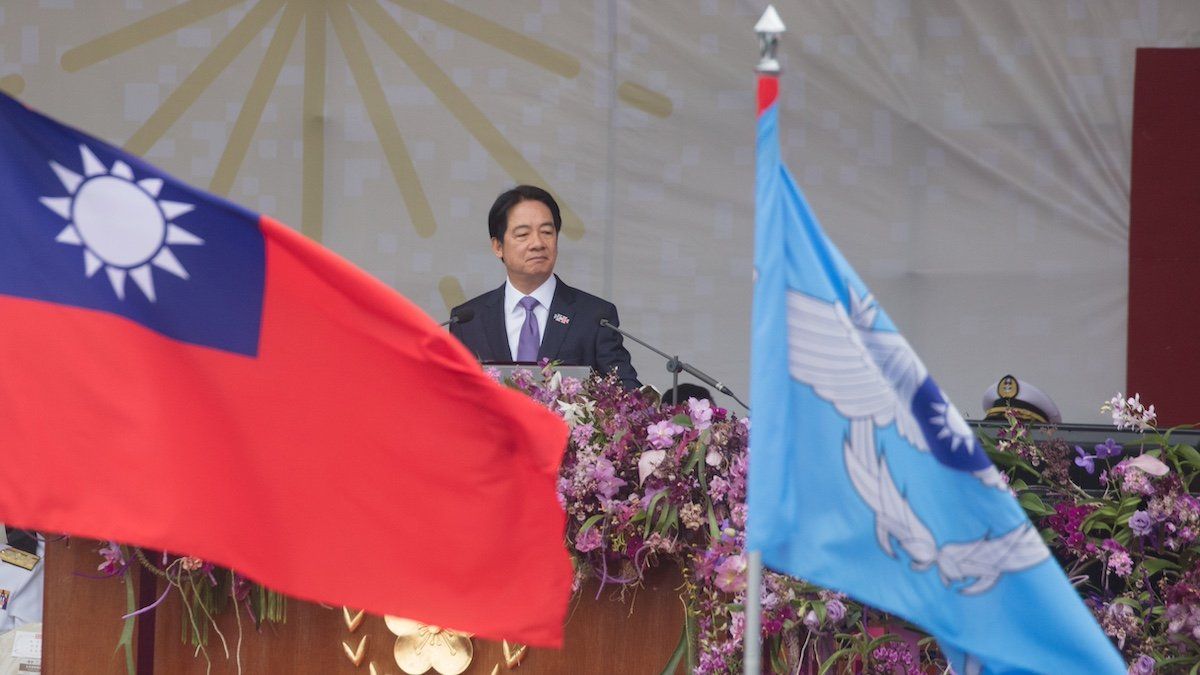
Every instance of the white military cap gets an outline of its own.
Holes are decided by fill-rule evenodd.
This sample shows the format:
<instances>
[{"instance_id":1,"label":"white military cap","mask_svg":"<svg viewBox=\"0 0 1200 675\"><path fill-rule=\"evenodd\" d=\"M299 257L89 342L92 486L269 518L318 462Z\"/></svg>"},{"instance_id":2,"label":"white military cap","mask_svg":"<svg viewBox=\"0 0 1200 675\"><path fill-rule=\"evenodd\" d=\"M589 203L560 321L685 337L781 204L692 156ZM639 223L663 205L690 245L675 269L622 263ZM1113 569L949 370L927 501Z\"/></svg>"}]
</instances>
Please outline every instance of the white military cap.
<instances>
[{"instance_id":1,"label":"white military cap","mask_svg":"<svg viewBox=\"0 0 1200 675\"><path fill-rule=\"evenodd\" d=\"M1010 411L1018 417L1026 420L1045 423L1060 424L1062 420L1061 412L1051 398L1035 386L1010 374L1003 377L983 393L982 404L985 419L1003 419L1006 412Z\"/></svg>"}]
</instances>

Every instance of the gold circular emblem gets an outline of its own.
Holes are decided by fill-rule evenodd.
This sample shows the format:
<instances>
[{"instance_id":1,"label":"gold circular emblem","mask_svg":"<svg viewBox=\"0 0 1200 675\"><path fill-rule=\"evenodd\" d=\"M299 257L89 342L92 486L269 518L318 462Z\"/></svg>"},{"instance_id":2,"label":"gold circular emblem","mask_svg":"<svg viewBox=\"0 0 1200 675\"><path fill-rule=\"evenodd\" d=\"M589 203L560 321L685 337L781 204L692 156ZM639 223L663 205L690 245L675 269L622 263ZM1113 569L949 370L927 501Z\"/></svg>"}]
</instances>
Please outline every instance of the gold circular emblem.
<instances>
[{"instance_id":1,"label":"gold circular emblem","mask_svg":"<svg viewBox=\"0 0 1200 675\"><path fill-rule=\"evenodd\" d=\"M1005 375L1000 381L997 386L996 392L999 398L1012 399L1016 397L1019 392L1019 388L1016 378L1011 375Z\"/></svg>"}]
</instances>

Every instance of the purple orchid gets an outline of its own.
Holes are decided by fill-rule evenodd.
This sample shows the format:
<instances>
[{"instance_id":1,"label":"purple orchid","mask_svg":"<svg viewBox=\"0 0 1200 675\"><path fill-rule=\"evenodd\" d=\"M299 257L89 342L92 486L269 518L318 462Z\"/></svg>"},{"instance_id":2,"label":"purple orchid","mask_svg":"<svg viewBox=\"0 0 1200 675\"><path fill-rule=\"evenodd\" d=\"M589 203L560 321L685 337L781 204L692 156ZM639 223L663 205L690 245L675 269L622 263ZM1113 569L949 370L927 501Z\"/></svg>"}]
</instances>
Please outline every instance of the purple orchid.
<instances>
[{"instance_id":1,"label":"purple orchid","mask_svg":"<svg viewBox=\"0 0 1200 675\"><path fill-rule=\"evenodd\" d=\"M571 377L563 377L559 385L560 394L564 397L571 397L580 393L583 388L583 383L580 379Z\"/></svg>"},{"instance_id":2,"label":"purple orchid","mask_svg":"<svg viewBox=\"0 0 1200 675\"><path fill-rule=\"evenodd\" d=\"M572 442L578 447L586 445L591 438L595 431L594 425L590 423L580 423L571 430L570 437Z\"/></svg>"},{"instance_id":3,"label":"purple orchid","mask_svg":"<svg viewBox=\"0 0 1200 675\"><path fill-rule=\"evenodd\" d=\"M1155 670L1156 662L1154 658L1143 654L1138 657L1129 667L1128 671L1130 675L1150 675Z\"/></svg>"},{"instance_id":4,"label":"purple orchid","mask_svg":"<svg viewBox=\"0 0 1200 675\"><path fill-rule=\"evenodd\" d=\"M1132 532L1137 536L1142 537L1146 536L1153 531L1154 521L1147 511L1142 510L1138 510L1133 513L1128 522Z\"/></svg>"},{"instance_id":5,"label":"purple orchid","mask_svg":"<svg viewBox=\"0 0 1200 675\"><path fill-rule=\"evenodd\" d=\"M1119 456L1123 453L1123 446L1115 442L1113 438L1108 438L1104 443L1095 445L1096 458L1101 459Z\"/></svg>"},{"instance_id":6,"label":"purple orchid","mask_svg":"<svg viewBox=\"0 0 1200 675\"><path fill-rule=\"evenodd\" d=\"M1132 572L1133 564L1131 556L1126 551L1116 551L1111 553L1107 565L1112 570L1120 577L1127 577Z\"/></svg>"},{"instance_id":7,"label":"purple orchid","mask_svg":"<svg viewBox=\"0 0 1200 675\"><path fill-rule=\"evenodd\" d=\"M101 572L108 576L114 576L122 574L128 566L129 562L125 557L120 545L113 541L109 541L106 546L103 547L98 551L105 560L96 568Z\"/></svg>"},{"instance_id":8,"label":"purple orchid","mask_svg":"<svg viewBox=\"0 0 1200 675\"><path fill-rule=\"evenodd\" d=\"M1095 474L1095 466L1094 462L1096 456L1087 454L1082 447L1077 445L1074 449L1079 456L1074 461L1075 464L1085 469L1088 474Z\"/></svg>"},{"instance_id":9,"label":"purple orchid","mask_svg":"<svg viewBox=\"0 0 1200 675\"><path fill-rule=\"evenodd\" d=\"M911 652L905 645L897 643L889 643L872 650L871 657L874 662L874 672L885 673L920 673Z\"/></svg>"},{"instance_id":10,"label":"purple orchid","mask_svg":"<svg viewBox=\"0 0 1200 675\"><path fill-rule=\"evenodd\" d=\"M593 527L582 533L576 538L575 547L578 551L585 553L596 549L602 547L602 538L599 531Z\"/></svg>"},{"instance_id":11,"label":"purple orchid","mask_svg":"<svg viewBox=\"0 0 1200 675\"><path fill-rule=\"evenodd\" d=\"M611 500L620 488L626 485L626 481L616 476L616 469L610 460L602 457L597 459L591 470L590 478L595 481L597 492L607 500Z\"/></svg>"},{"instance_id":12,"label":"purple orchid","mask_svg":"<svg viewBox=\"0 0 1200 675\"><path fill-rule=\"evenodd\" d=\"M832 624L840 623L845 617L847 611L843 602L835 598L826 602L826 608L827 616Z\"/></svg>"}]
</instances>

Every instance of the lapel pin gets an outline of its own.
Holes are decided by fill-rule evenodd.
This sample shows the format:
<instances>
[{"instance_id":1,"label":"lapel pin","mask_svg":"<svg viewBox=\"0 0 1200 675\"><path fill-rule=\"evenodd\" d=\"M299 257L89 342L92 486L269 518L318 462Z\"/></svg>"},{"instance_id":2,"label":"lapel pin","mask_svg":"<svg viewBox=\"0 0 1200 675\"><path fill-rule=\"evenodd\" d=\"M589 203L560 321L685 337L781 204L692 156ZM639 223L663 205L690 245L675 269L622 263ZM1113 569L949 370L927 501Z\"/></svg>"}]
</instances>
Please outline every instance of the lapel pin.
<instances>
[{"instance_id":1,"label":"lapel pin","mask_svg":"<svg viewBox=\"0 0 1200 675\"><path fill-rule=\"evenodd\" d=\"M556 313L553 317L555 321L565 325L569 324L570 318L560 313Z\"/></svg>"}]
</instances>

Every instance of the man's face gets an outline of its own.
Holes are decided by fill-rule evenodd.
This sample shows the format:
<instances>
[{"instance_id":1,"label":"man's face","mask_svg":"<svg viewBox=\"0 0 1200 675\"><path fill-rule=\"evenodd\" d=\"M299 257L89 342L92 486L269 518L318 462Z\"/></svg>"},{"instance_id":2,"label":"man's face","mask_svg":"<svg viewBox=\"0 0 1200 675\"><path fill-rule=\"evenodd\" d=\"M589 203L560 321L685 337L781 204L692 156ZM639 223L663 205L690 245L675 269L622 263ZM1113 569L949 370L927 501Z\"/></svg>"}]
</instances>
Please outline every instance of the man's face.
<instances>
[{"instance_id":1,"label":"man's face","mask_svg":"<svg viewBox=\"0 0 1200 675\"><path fill-rule=\"evenodd\" d=\"M506 230L502 242L494 237L491 241L494 254L502 260L514 285L520 290L527 293L535 289L553 273L557 255L557 233L549 207L539 201L527 200L519 203L509 211Z\"/></svg>"}]
</instances>

